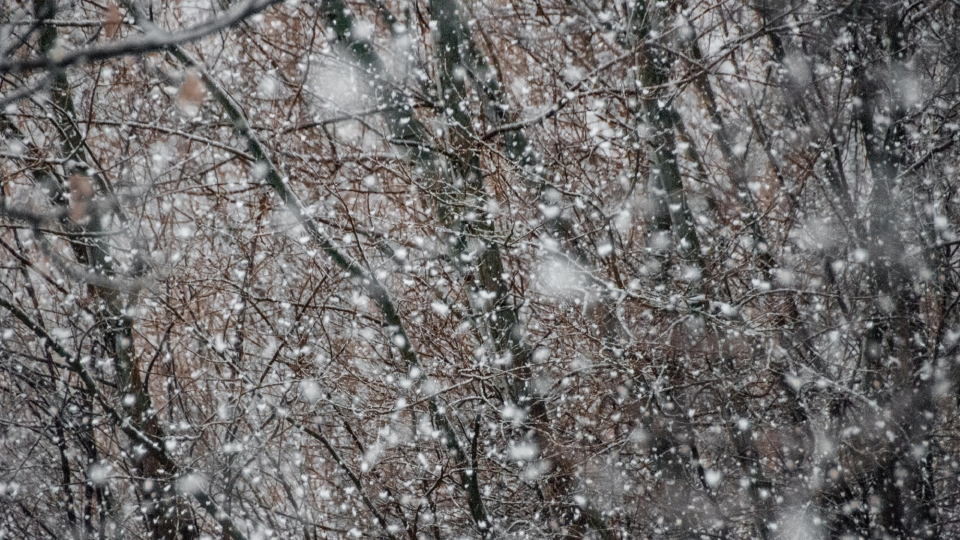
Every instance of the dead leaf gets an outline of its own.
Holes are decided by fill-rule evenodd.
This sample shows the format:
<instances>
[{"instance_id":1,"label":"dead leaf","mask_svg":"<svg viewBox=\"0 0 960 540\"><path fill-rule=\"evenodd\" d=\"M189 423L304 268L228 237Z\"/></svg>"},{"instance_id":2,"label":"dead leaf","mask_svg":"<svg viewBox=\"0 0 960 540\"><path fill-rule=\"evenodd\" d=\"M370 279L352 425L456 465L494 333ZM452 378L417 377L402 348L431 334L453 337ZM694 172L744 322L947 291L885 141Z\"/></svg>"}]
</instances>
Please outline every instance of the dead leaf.
<instances>
[{"instance_id":1,"label":"dead leaf","mask_svg":"<svg viewBox=\"0 0 960 540\"><path fill-rule=\"evenodd\" d=\"M179 107L186 113L194 116L199 110L200 105L202 105L204 97L204 92L202 84L197 74L194 70L188 70L186 79L182 84L178 92L177 101Z\"/></svg>"},{"instance_id":2,"label":"dead leaf","mask_svg":"<svg viewBox=\"0 0 960 540\"><path fill-rule=\"evenodd\" d=\"M89 219L89 214L88 209L93 197L93 188L89 178L81 175L73 175L69 180L69 187L71 194L71 199L69 211L69 217L75 223L82 224Z\"/></svg>"},{"instance_id":3,"label":"dead leaf","mask_svg":"<svg viewBox=\"0 0 960 540\"><path fill-rule=\"evenodd\" d=\"M123 22L123 18L119 8L116 4L111 2L107 5L106 17L103 26L105 35L109 38L113 38L118 32Z\"/></svg>"}]
</instances>

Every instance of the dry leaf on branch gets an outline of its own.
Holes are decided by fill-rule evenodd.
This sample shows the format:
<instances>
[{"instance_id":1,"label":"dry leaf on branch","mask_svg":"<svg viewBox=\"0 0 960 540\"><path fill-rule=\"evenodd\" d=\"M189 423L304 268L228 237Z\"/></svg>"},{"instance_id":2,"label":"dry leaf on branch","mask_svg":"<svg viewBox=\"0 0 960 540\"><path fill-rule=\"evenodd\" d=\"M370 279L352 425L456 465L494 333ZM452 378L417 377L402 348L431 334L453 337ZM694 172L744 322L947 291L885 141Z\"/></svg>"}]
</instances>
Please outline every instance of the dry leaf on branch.
<instances>
[{"instance_id":1,"label":"dry leaf on branch","mask_svg":"<svg viewBox=\"0 0 960 540\"><path fill-rule=\"evenodd\" d=\"M72 221L77 224L84 224L89 218L89 206L93 197L93 188L88 177L80 175L73 175L69 180L69 186L71 197L69 212L69 216Z\"/></svg>"},{"instance_id":2,"label":"dry leaf on branch","mask_svg":"<svg viewBox=\"0 0 960 540\"><path fill-rule=\"evenodd\" d=\"M177 105L183 112L191 116L196 115L199 111L199 107L203 104L204 92L202 84L195 70L187 70L187 75L179 90L177 97Z\"/></svg>"},{"instance_id":3,"label":"dry leaf on branch","mask_svg":"<svg viewBox=\"0 0 960 540\"><path fill-rule=\"evenodd\" d=\"M123 21L123 17L117 4L110 2L107 7L106 16L103 25L104 33L109 38L115 37L119 31Z\"/></svg>"}]
</instances>

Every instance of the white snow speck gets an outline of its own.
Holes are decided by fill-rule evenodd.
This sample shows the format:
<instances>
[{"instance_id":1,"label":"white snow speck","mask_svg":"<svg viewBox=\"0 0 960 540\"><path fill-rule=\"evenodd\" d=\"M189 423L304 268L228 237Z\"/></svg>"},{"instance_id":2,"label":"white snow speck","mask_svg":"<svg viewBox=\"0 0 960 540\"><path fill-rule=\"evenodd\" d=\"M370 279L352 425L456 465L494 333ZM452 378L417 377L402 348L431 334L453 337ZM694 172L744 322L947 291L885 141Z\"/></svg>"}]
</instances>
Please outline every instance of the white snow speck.
<instances>
[{"instance_id":1,"label":"white snow speck","mask_svg":"<svg viewBox=\"0 0 960 540\"><path fill-rule=\"evenodd\" d=\"M313 380L304 380L300 382L300 391L301 399L310 403L314 403L322 398L322 391L318 383Z\"/></svg>"},{"instance_id":2,"label":"white snow speck","mask_svg":"<svg viewBox=\"0 0 960 540\"><path fill-rule=\"evenodd\" d=\"M112 468L108 463L101 463L99 464L95 464L90 467L88 473L88 478L91 483L97 486L105 486L109 480Z\"/></svg>"},{"instance_id":3,"label":"white snow speck","mask_svg":"<svg viewBox=\"0 0 960 540\"><path fill-rule=\"evenodd\" d=\"M712 488L716 488L722 480L722 475L719 471L713 470L706 470L705 473L705 479L708 485Z\"/></svg>"},{"instance_id":4,"label":"white snow speck","mask_svg":"<svg viewBox=\"0 0 960 540\"><path fill-rule=\"evenodd\" d=\"M539 450L536 444L528 442L521 443L517 443L510 446L508 450L508 454L511 460L518 461L531 461L537 457Z\"/></svg>"},{"instance_id":5,"label":"white snow speck","mask_svg":"<svg viewBox=\"0 0 960 540\"><path fill-rule=\"evenodd\" d=\"M177 483L177 487L180 493L191 495L201 492L204 489L205 479L200 473L188 473L180 478Z\"/></svg>"}]
</instances>

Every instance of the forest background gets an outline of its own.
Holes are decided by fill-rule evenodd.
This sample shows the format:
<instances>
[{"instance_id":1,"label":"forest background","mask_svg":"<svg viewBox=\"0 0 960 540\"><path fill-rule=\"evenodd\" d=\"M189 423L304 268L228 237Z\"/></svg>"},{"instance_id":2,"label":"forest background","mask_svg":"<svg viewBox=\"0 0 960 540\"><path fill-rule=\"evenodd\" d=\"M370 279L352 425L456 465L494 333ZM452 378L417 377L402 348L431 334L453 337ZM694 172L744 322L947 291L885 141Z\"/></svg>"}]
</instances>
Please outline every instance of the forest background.
<instances>
[{"instance_id":1,"label":"forest background","mask_svg":"<svg viewBox=\"0 0 960 540\"><path fill-rule=\"evenodd\" d=\"M0 8L0 538L135 539L428 538L960 538L960 379L958 139L960 135L960 3L955 0L661 0L216 0L32 0Z\"/></svg>"}]
</instances>

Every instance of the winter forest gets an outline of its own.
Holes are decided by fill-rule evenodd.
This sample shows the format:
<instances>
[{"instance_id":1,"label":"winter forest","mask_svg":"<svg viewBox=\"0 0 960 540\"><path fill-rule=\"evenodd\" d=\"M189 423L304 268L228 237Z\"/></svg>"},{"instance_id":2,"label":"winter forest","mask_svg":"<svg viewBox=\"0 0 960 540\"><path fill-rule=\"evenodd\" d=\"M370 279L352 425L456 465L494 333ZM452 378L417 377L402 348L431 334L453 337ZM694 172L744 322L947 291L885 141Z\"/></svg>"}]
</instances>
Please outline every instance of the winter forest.
<instances>
[{"instance_id":1,"label":"winter forest","mask_svg":"<svg viewBox=\"0 0 960 540\"><path fill-rule=\"evenodd\" d=\"M855 539L960 538L960 45L960 2L954 0L51 0L5 0L0 7L0 539L305 540Z\"/></svg>"}]
</instances>

